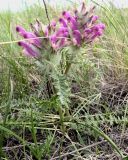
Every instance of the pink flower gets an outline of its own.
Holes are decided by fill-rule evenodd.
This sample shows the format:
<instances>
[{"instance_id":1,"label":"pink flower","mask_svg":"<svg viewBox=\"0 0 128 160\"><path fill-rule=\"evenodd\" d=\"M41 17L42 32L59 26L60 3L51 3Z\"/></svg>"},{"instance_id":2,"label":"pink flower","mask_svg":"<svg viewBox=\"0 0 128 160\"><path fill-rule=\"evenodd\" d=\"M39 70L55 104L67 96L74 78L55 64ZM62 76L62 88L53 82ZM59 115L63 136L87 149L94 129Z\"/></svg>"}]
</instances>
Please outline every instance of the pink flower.
<instances>
[{"instance_id":1,"label":"pink flower","mask_svg":"<svg viewBox=\"0 0 128 160\"><path fill-rule=\"evenodd\" d=\"M66 38L61 38L56 44L56 48L57 50L60 49L66 45Z\"/></svg>"},{"instance_id":2,"label":"pink flower","mask_svg":"<svg viewBox=\"0 0 128 160\"><path fill-rule=\"evenodd\" d=\"M50 39L51 43L56 43L57 39L56 35L55 34L51 36L50 35Z\"/></svg>"},{"instance_id":3,"label":"pink flower","mask_svg":"<svg viewBox=\"0 0 128 160\"><path fill-rule=\"evenodd\" d=\"M88 34L90 34L92 31L92 29L87 28L86 30L85 28L85 33Z\"/></svg>"},{"instance_id":4,"label":"pink flower","mask_svg":"<svg viewBox=\"0 0 128 160\"><path fill-rule=\"evenodd\" d=\"M41 41L34 33L30 32L26 32L23 36L24 38L29 39L30 38L29 42L35 45L40 48L41 48Z\"/></svg>"},{"instance_id":5,"label":"pink flower","mask_svg":"<svg viewBox=\"0 0 128 160\"><path fill-rule=\"evenodd\" d=\"M100 23L99 26L102 30L105 30L106 26L104 25L106 24Z\"/></svg>"},{"instance_id":6,"label":"pink flower","mask_svg":"<svg viewBox=\"0 0 128 160\"><path fill-rule=\"evenodd\" d=\"M61 27L57 30L56 35L58 37L64 37L62 36L66 33L68 33L68 28L64 27Z\"/></svg>"},{"instance_id":7,"label":"pink flower","mask_svg":"<svg viewBox=\"0 0 128 160\"><path fill-rule=\"evenodd\" d=\"M73 37L75 41L74 41L76 45L80 46L82 38L81 34L79 30L74 30L73 33Z\"/></svg>"},{"instance_id":8,"label":"pink flower","mask_svg":"<svg viewBox=\"0 0 128 160\"><path fill-rule=\"evenodd\" d=\"M59 21L63 26L63 27L67 27L67 25L66 21L62 18L60 18Z\"/></svg>"},{"instance_id":9,"label":"pink flower","mask_svg":"<svg viewBox=\"0 0 128 160\"><path fill-rule=\"evenodd\" d=\"M50 25L50 26L53 30L54 32L56 28L56 21L53 20Z\"/></svg>"},{"instance_id":10,"label":"pink flower","mask_svg":"<svg viewBox=\"0 0 128 160\"><path fill-rule=\"evenodd\" d=\"M21 36L22 36L27 32L23 27L19 26L17 26L16 29L17 33L18 31Z\"/></svg>"},{"instance_id":11,"label":"pink flower","mask_svg":"<svg viewBox=\"0 0 128 160\"><path fill-rule=\"evenodd\" d=\"M62 14L65 19L67 19L72 16L71 15L68 11L63 11Z\"/></svg>"},{"instance_id":12,"label":"pink flower","mask_svg":"<svg viewBox=\"0 0 128 160\"><path fill-rule=\"evenodd\" d=\"M38 57L40 54L39 50L35 47L30 44L29 44L25 42L21 41L22 42L18 42L18 45L24 48L24 53L28 56L34 57Z\"/></svg>"},{"instance_id":13,"label":"pink flower","mask_svg":"<svg viewBox=\"0 0 128 160\"><path fill-rule=\"evenodd\" d=\"M68 11L64 11L62 14L66 20L70 23L71 27L70 25L71 29L76 30L78 29L77 24L77 19L76 21L77 18L74 14L74 18ZM75 17L76 17L76 18L75 19Z\"/></svg>"},{"instance_id":14,"label":"pink flower","mask_svg":"<svg viewBox=\"0 0 128 160\"><path fill-rule=\"evenodd\" d=\"M67 20L71 25L71 29L73 30L77 30L78 28L77 22L75 18L73 17L68 17Z\"/></svg>"},{"instance_id":15,"label":"pink flower","mask_svg":"<svg viewBox=\"0 0 128 160\"><path fill-rule=\"evenodd\" d=\"M73 12L65 11L62 13L62 17L60 17L58 21L58 25L57 22L53 20L50 24L46 26L41 23L37 20L36 24L35 25L31 25L33 32L27 32L23 27L19 26L16 27L17 32L22 36L27 39L28 39L27 43L25 42L19 42L19 45L23 47L27 55L30 55L34 57L39 54L39 49L45 48L46 49L50 47L51 51L55 50L56 51L66 46L77 45L75 46L80 47L84 42L89 43L93 42L96 38L98 38L103 35L103 33L105 29L105 25L102 23L97 24L97 20L100 18L96 15L94 15L94 7L88 10L86 8L85 3L82 3L82 5L80 8ZM44 40L39 39L38 37L44 36Z\"/></svg>"},{"instance_id":16,"label":"pink flower","mask_svg":"<svg viewBox=\"0 0 128 160\"><path fill-rule=\"evenodd\" d=\"M92 35L91 39L92 41L96 39L95 38L102 36L103 32L100 30L96 32Z\"/></svg>"},{"instance_id":17,"label":"pink flower","mask_svg":"<svg viewBox=\"0 0 128 160\"><path fill-rule=\"evenodd\" d=\"M100 18L96 15L94 15L92 18L92 23L94 23Z\"/></svg>"},{"instance_id":18,"label":"pink flower","mask_svg":"<svg viewBox=\"0 0 128 160\"><path fill-rule=\"evenodd\" d=\"M99 31L100 29L103 30L105 29L105 25L103 23L99 23L101 24L98 24L92 27L92 30L95 31Z\"/></svg>"},{"instance_id":19,"label":"pink flower","mask_svg":"<svg viewBox=\"0 0 128 160\"><path fill-rule=\"evenodd\" d=\"M53 20L51 23L52 28L53 27L56 27L56 21Z\"/></svg>"}]
</instances>

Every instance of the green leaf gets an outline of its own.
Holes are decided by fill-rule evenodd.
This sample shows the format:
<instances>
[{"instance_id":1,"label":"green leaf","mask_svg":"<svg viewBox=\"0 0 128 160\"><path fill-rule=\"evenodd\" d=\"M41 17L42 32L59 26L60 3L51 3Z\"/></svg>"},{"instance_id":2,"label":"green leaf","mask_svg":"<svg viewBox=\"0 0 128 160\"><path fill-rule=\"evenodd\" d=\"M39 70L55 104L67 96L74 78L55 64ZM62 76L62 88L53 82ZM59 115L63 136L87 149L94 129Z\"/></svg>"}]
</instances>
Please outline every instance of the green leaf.
<instances>
[{"instance_id":1,"label":"green leaf","mask_svg":"<svg viewBox=\"0 0 128 160\"><path fill-rule=\"evenodd\" d=\"M124 157L123 160L128 160L128 156L126 157Z\"/></svg>"},{"instance_id":2,"label":"green leaf","mask_svg":"<svg viewBox=\"0 0 128 160\"><path fill-rule=\"evenodd\" d=\"M61 53L59 52L56 54L51 54L50 60L51 62L52 63L56 66L60 64L61 58Z\"/></svg>"},{"instance_id":3,"label":"green leaf","mask_svg":"<svg viewBox=\"0 0 128 160\"><path fill-rule=\"evenodd\" d=\"M61 74L60 71L56 70L53 70L53 74L51 75L54 81L54 85L57 93L57 95L61 104L66 107L68 107L69 101L70 103L69 99L70 93L70 88L67 80L65 75Z\"/></svg>"},{"instance_id":4,"label":"green leaf","mask_svg":"<svg viewBox=\"0 0 128 160\"><path fill-rule=\"evenodd\" d=\"M27 145L27 142L17 135L17 134L10 130L0 125L0 130L5 132L10 135L15 137L16 138L21 142L24 144L22 145Z\"/></svg>"},{"instance_id":5,"label":"green leaf","mask_svg":"<svg viewBox=\"0 0 128 160\"><path fill-rule=\"evenodd\" d=\"M99 128L92 125L90 125L86 123L79 122L77 121L78 124L84 125L88 127L93 130L99 135L109 142L109 145L110 143L112 147L119 153L122 158L124 158L124 156L122 152L118 147L106 134ZM123 159L126 160L128 159ZM126 156L126 158L127 158L127 157Z\"/></svg>"}]
</instances>

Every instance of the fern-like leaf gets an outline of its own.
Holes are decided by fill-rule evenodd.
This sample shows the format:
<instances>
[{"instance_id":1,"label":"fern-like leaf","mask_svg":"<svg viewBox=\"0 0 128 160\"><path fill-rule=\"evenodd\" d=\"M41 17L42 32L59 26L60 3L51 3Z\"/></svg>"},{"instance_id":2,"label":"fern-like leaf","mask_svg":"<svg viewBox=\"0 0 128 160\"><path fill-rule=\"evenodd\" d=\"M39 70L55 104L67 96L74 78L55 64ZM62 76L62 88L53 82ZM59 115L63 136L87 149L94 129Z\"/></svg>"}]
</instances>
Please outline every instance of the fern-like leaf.
<instances>
[{"instance_id":1,"label":"fern-like leaf","mask_svg":"<svg viewBox=\"0 0 128 160\"><path fill-rule=\"evenodd\" d=\"M69 102L70 90L69 84L65 75L60 73L60 71L56 69L52 72L54 73L51 75L53 79L54 83L54 86L56 90L57 94L58 97L61 104L62 105L66 107L68 107L68 105L70 101Z\"/></svg>"}]
</instances>

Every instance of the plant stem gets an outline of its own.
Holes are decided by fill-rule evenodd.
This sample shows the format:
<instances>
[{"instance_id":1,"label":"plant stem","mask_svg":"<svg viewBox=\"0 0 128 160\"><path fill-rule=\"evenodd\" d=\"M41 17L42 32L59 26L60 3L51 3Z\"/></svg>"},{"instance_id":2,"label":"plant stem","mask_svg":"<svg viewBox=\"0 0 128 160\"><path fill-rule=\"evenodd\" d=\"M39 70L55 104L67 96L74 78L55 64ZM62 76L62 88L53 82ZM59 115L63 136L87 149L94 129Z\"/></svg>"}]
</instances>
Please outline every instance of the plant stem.
<instances>
[{"instance_id":1,"label":"plant stem","mask_svg":"<svg viewBox=\"0 0 128 160\"><path fill-rule=\"evenodd\" d=\"M71 56L69 60L69 62L67 62L66 68L64 74L67 75L69 71L69 70L71 67L73 59L74 59L79 52L78 47L74 46L71 48Z\"/></svg>"},{"instance_id":2,"label":"plant stem","mask_svg":"<svg viewBox=\"0 0 128 160\"><path fill-rule=\"evenodd\" d=\"M65 133L65 129L64 122L64 118L63 111L61 106L59 106L59 112L60 120L61 128L64 135Z\"/></svg>"},{"instance_id":3,"label":"plant stem","mask_svg":"<svg viewBox=\"0 0 128 160\"><path fill-rule=\"evenodd\" d=\"M67 72L68 74L70 67L71 69L71 63L68 63L64 74L67 75Z\"/></svg>"}]
</instances>

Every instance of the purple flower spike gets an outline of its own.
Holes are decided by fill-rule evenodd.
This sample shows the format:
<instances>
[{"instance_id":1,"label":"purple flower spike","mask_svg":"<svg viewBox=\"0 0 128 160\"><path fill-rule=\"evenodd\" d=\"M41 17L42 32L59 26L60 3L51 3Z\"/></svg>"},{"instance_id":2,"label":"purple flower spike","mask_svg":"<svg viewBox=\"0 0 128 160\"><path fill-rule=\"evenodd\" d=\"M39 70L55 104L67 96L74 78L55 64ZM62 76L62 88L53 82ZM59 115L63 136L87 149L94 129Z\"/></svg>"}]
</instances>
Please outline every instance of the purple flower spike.
<instances>
[{"instance_id":1,"label":"purple flower spike","mask_svg":"<svg viewBox=\"0 0 128 160\"><path fill-rule=\"evenodd\" d=\"M92 33L92 30L88 28L86 30L85 28L85 33L88 34Z\"/></svg>"},{"instance_id":2,"label":"purple flower spike","mask_svg":"<svg viewBox=\"0 0 128 160\"><path fill-rule=\"evenodd\" d=\"M91 38L92 41L101 36L102 36L103 33L102 30L98 30L100 31L95 32Z\"/></svg>"},{"instance_id":3,"label":"purple flower spike","mask_svg":"<svg viewBox=\"0 0 128 160\"><path fill-rule=\"evenodd\" d=\"M57 37L62 36L62 38L64 34L67 33L68 33L68 28L62 27L60 27L57 32L56 35Z\"/></svg>"},{"instance_id":4,"label":"purple flower spike","mask_svg":"<svg viewBox=\"0 0 128 160\"><path fill-rule=\"evenodd\" d=\"M73 17L68 17L67 20L70 24L71 22L71 29L73 30L77 30L78 29L77 24L77 22L75 18Z\"/></svg>"},{"instance_id":5,"label":"purple flower spike","mask_svg":"<svg viewBox=\"0 0 128 160\"><path fill-rule=\"evenodd\" d=\"M66 32L63 34L64 35L62 36L67 38L69 35L69 34L70 33Z\"/></svg>"},{"instance_id":6,"label":"purple flower spike","mask_svg":"<svg viewBox=\"0 0 128 160\"><path fill-rule=\"evenodd\" d=\"M50 38L50 40L52 43L56 43L57 39L56 35L52 35Z\"/></svg>"},{"instance_id":7,"label":"purple flower spike","mask_svg":"<svg viewBox=\"0 0 128 160\"><path fill-rule=\"evenodd\" d=\"M99 27L104 30L105 30L105 26L106 28L105 24L101 23L100 22Z\"/></svg>"},{"instance_id":8,"label":"purple flower spike","mask_svg":"<svg viewBox=\"0 0 128 160\"><path fill-rule=\"evenodd\" d=\"M94 23L100 18L96 15L92 17L92 23Z\"/></svg>"},{"instance_id":9,"label":"purple flower spike","mask_svg":"<svg viewBox=\"0 0 128 160\"><path fill-rule=\"evenodd\" d=\"M63 13L62 13L64 17L67 21L72 23L73 25L77 25L76 19L72 16L71 15L69 12L64 11Z\"/></svg>"},{"instance_id":10,"label":"purple flower spike","mask_svg":"<svg viewBox=\"0 0 128 160\"><path fill-rule=\"evenodd\" d=\"M19 26L17 26L16 29L17 32L26 32L26 31L23 27Z\"/></svg>"},{"instance_id":11,"label":"purple flower spike","mask_svg":"<svg viewBox=\"0 0 128 160\"><path fill-rule=\"evenodd\" d=\"M56 50L60 49L65 46L66 39L65 38L61 38L56 44L56 49L55 47Z\"/></svg>"},{"instance_id":12,"label":"purple flower spike","mask_svg":"<svg viewBox=\"0 0 128 160\"><path fill-rule=\"evenodd\" d=\"M101 31L100 29L97 33L97 35L98 37L103 35L102 29Z\"/></svg>"},{"instance_id":13,"label":"purple flower spike","mask_svg":"<svg viewBox=\"0 0 128 160\"><path fill-rule=\"evenodd\" d=\"M22 36L27 32L23 27L19 26L17 26L16 29L17 33L18 31L21 36Z\"/></svg>"},{"instance_id":14,"label":"purple flower spike","mask_svg":"<svg viewBox=\"0 0 128 160\"><path fill-rule=\"evenodd\" d=\"M18 42L18 45L24 48L25 54L32 57L38 57L40 55L39 50L38 50L33 46L25 42L21 41L22 42Z\"/></svg>"},{"instance_id":15,"label":"purple flower spike","mask_svg":"<svg viewBox=\"0 0 128 160\"><path fill-rule=\"evenodd\" d=\"M63 11L62 14L64 17L64 18L68 19L66 18L71 17L71 15L68 11Z\"/></svg>"},{"instance_id":16,"label":"purple flower spike","mask_svg":"<svg viewBox=\"0 0 128 160\"><path fill-rule=\"evenodd\" d=\"M51 24L52 27L56 27L56 21L52 21Z\"/></svg>"},{"instance_id":17,"label":"purple flower spike","mask_svg":"<svg viewBox=\"0 0 128 160\"><path fill-rule=\"evenodd\" d=\"M41 40L34 34L30 32L26 32L23 36L25 37L23 38L29 39L30 37L30 40L29 41L35 45L40 48L41 46Z\"/></svg>"},{"instance_id":18,"label":"purple flower spike","mask_svg":"<svg viewBox=\"0 0 128 160\"><path fill-rule=\"evenodd\" d=\"M74 32L73 30L73 36L76 41L76 45L78 45L78 47L81 43L81 41L82 37L81 34L79 30L75 30Z\"/></svg>"},{"instance_id":19,"label":"purple flower spike","mask_svg":"<svg viewBox=\"0 0 128 160\"><path fill-rule=\"evenodd\" d=\"M94 32L98 32L100 28L99 24L94 26L93 25L92 30Z\"/></svg>"},{"instance_id":20,"label":"purple flower spike","mask_svg":"<svg viewBox=\"0 0 128 160\"><path fill-rule=\"evenodd\" d=\"M53 20L50 25L50 26L53 30L54 32L56 27L56 22Z\"/></svg>"},{"instance_id":21,"label":"purple flower spike","mask_svg":"<svg viewBox=\"0 0 128 160\"><path fill-rule=\"evenodd\" d=\"M92 30L95 31L99 31L100 29L104 30L105 29L105 25L101 23L99 24L98 24L92 27Z\"/></svg>"},{"instance_id":22,"label":"purple flower spike","mask_svg":"<svg viewBox=\"0 0 128 160\"><path fill-rule=\"evenodd\" d=\"M52 52L54 49L55 53L57 50L62 48L66 46L70 46L74 45L78 47L83 46L81 45L85 42L88 44L92 42L97 38L98 38L103 35L103 33L105 29L105 25L101 23L98 24L97 20L100 18L98 16L94 14L94 11L95 7L88 9L87 8L84 2L82 5L77 9L73 11L66 11L62 12L62 16L61 17L60 16L58 21L51 21L51 23L47 25L46 26L37 20L35 25L30 24L33 32L28 32L23 28L21 26L17 26L16 29L17 32L26 39L27 39L27 42L19 42L19 45L23 47L26 55L28 55L34 57L38 55L40 55L40 50L45 49L49 49L49 47L47 48L49 45ZM44 39L43 41L38 37L40 37L43 35Z\"/></svg>"},{"instance_id":23,"label":"purple flower spike","mask_svg":"<svg viewBox=\"0 0 128 160\"><path fill-rule=\"evenodd\" d=\"M67 27L67 25L66 21L62 18L60 18L59 21L63 26L63 27Z\"/></svg>"}]
</instances>

